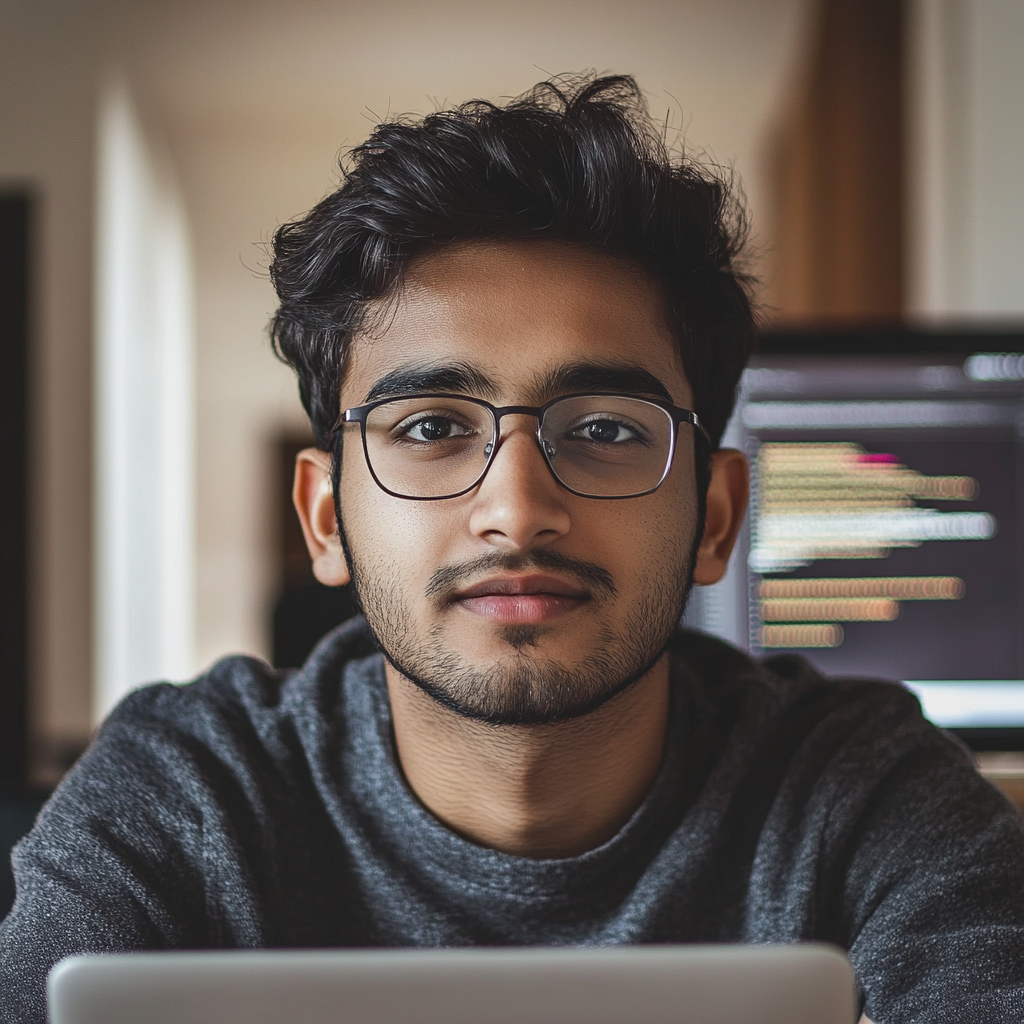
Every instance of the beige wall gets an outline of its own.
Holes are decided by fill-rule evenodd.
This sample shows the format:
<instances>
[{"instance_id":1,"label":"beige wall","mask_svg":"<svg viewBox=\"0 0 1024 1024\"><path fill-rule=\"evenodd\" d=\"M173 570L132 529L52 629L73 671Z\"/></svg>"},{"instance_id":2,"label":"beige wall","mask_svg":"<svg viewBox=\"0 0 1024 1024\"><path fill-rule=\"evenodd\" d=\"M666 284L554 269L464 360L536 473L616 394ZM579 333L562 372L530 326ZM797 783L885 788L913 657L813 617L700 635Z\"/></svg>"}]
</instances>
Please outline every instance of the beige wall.
<instances>
[{"instance_id":1,"label":"beige wall","mask_svg":"<svg viewBox=\"0 0 1024 1024\"><path fill-rule=\"evenodd\" d=\"M184 141L175 135L179 172L192 220L197 288L197 606L195 663L198 668L233 650L267 654L266 624L276 568L272 550L277 504L269 496L276 482L270 447L277 432L306 428L292 373L272 356L266 328L276 302L266 274L267 256L262 243L277 224L303 210L318 197L328 177L333 148L314 145L301 133L289 144L268 146L265 135L211 126L208 133L194 132Z\"/></svg>"},{"instance_id":2,"label":"beige wall","mask_svg":"<svg viewBox=\"0 0 1024 1024\"><path fill-rule=\"evenodd\" d=\"M906 121L907 313L924 323L999 321L1016 326L1024 322L1024 191L1021 187L1021 169L1024 159L1024 6L1020 0L907 0Z\"/></svg>"}]
</instances>

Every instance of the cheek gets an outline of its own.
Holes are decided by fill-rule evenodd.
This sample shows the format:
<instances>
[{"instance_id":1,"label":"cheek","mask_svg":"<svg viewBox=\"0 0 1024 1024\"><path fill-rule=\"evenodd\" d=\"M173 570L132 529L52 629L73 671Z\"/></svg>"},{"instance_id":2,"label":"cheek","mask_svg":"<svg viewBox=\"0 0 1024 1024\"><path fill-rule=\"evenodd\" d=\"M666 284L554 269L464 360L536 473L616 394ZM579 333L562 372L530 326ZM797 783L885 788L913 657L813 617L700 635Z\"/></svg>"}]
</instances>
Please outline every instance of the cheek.
<instances>
[{"instance_id":1,"label":"cheek","mask_svg":"<svg viewBox=\"0 0 1024 1024\"><path fill-rule=\"evenodd\" d=\"M664 570L675 571L689 559L696 531L697 504L694 486L688 474L674 472L656 492L643 498L617 503L623 507L616 521L610 524L610 530L621 559L630 559L632 573L640 578Z\"/></svg>"},{"instance_id":2,"label":"cheek","mask_svg":"<svg viewBox=\"0 0 1024 1024\"><path fill-rule=\"evenodd\" d=\"M341 480L341 509L346 538L353 558L357 565L386 579L414 581L420 577L428 577L443 561L445 549L455 529L441 503L412 501L391 496L378 487L366 468L360 447L352 457L343 457Z\"/></svg>"},{"instance_id":3,"label":"cheek","mask_svg":"<svg viewBox=\"0 0 1024 1024\"><path fill-rule=\"evenodd\" d=\"M571 540L572 554L595 562L612 572L621 595L626 596L648 589L652 579L662 574L682 571L690 555L695 526L696 504L692 487L675 487L671 477L659 490L645 497L620 501L592 502L575 510Z\"/></svg>"}]
</instances>

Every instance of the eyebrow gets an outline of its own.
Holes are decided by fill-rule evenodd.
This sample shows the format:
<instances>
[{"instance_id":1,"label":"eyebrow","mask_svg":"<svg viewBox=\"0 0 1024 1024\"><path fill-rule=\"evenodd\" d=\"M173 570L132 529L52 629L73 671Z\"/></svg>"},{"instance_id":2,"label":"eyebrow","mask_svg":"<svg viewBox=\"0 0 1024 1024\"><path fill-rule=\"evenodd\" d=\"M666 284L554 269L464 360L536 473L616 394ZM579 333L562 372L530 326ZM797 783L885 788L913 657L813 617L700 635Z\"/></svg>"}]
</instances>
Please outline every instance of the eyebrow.
<instances>
[{"instance_id":1,"label":"eyebrow","mask_svg":"<svg viewBox=\"0 0 1024 1024\"><path fill-rule=\"evenodd\" d=\"M499 394L498 387L482 372L467 364L457 363L441 365L412 365L400 367L379 378L370 388L366 396L367 403L386 398L394 398L434 392L475 395L492 398Z\"/></svg>"},{"instance_id":2,"label":"eyebrow","mask_svg":"<svg viewBox=\"0 0 1024 1024\"><path fill-rule=\"evenodd\" d=\"M612 364L580 362L562 366L541 376L535 385L536 390L541 394L554 397L562 394L587 393L626 393L659 398L674 405L674 399L662 382L651 372L635 364Z\"/></svg>"},{"instance_id":3,"label":"eyebrow","mask_svg":"<svg viewBox=\"0 0 1024 1024\"><path fill-rule=\"evenodd\" d=\"M623 393L657 397L671 404L674 400L664 384L652 372L633 364L611 364L580 362L558 367L538 377L529 388L539 399L567 394L594 393ZM396 368L378 379L367 392L366 402L438 392L496 398L500 392L496 384L481 371L465 363L440 365L416 364Z\"/></svg>"}]
</instances>

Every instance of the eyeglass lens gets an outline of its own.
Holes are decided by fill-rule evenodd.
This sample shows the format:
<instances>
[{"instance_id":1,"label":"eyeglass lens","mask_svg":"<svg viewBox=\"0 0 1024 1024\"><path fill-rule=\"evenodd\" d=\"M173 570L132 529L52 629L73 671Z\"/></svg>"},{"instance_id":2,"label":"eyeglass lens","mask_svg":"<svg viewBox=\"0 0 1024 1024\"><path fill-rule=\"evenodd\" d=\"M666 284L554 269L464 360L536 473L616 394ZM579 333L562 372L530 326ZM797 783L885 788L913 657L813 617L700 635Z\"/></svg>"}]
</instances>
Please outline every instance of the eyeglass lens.
<instances>
[{"instance_id":1,"label":"eyeglass lens","mask_svg":"<svg viewBox=\"0 0 1024 1024\"><path fill-rule=\"evenodd\" d=\"M672 451L674 421L666 410L645 400L595 395L567 398L549 406L540 425L541 448L556 477L573 492L599 497L618 497L644 493L656 487L664 476ZM482 475L495 442L495 419L489 408L468 400L414 397L386 402L370 411L364 424L367 459L380 485L393 493L408 497L428 498L454 495L474 487Z\"/></svg>"}]
</instances>

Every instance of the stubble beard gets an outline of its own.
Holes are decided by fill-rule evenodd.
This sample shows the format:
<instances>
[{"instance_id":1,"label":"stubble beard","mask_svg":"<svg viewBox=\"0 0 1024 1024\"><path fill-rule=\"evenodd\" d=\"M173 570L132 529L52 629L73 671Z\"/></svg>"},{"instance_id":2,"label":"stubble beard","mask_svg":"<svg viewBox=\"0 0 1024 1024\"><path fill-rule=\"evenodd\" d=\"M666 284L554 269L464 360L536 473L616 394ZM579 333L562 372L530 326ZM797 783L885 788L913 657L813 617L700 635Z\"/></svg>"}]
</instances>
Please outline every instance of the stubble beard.
<instances>
[{"instance_id":1,"label":"stubble beard","mask_svg":"<svg viewBox=\"0 0 1024 1024\"><path fill-rule=\"evenodd\" d=\"M371 630L390 665L438 703L465 718L497 725L537 725L570 720L589 714L642 678L661 657L681 618L691 589L696 542L665 557L648 577L650 584L633 603L619 629L604 623L598 631L589 655L571 667L538 652L546 631L536 626L507 626L498 632L508 652L483 669L462 659L444 635L453 609L443 610L437 623L424 635L416 630L411 609L397 586L387 586L387 581L401 579L396 566L387 564L361 565L346 544L354 586ZM494 555L487 560L491 568L513 570L529 567L561 568L578 577L605 571L540 550L516 556ZM606 572L611 590L591 598L599 603L612 600L616 588ZM434 574L457 579L460 570L456 566Z\"/></svg>"}]
</instances>

